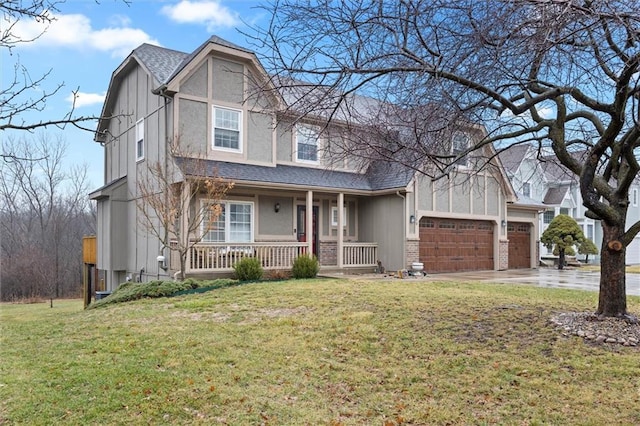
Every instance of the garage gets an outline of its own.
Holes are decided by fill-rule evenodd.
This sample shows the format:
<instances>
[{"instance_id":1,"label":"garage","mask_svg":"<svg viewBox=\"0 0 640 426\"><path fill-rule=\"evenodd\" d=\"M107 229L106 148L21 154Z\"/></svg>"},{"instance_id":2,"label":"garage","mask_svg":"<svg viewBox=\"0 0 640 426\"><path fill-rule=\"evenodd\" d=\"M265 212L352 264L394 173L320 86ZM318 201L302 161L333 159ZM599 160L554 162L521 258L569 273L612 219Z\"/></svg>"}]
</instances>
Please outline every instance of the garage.
<instances>
[{"instance_id":1,"label":"garage","mask_svg":"<svg viewBox=\"0 0 640 426\"><path fill-rule=\"evenodd\" d=\"M419 257L427 272L431 273L482 270L494 270L494 238L493 223L489 221L459 220L425 217L419 221Z\"/></svg>"},{"instance_id":2,"label":"garage","mask_svg":"<svg viewBox=\"0 0 640 426\"><path fill-rule=\"evenodd\" d=\"M531 268L531 224L527 223L509 222L507 226L507 237L509 241L508 246L508 269L518 269Z\"/></svg>"}]
</instances>

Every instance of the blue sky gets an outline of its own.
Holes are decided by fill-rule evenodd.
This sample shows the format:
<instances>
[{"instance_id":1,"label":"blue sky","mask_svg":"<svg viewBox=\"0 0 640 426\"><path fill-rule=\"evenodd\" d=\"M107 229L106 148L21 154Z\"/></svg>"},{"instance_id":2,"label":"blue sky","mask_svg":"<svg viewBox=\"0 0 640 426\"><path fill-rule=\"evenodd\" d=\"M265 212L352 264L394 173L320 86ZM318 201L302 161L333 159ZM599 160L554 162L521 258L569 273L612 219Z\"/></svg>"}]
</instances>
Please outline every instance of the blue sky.
<instances>
[{"instance_id":1,"label":"blue sky","mask_svg":"<svg viewBox=\"0 0 640 426\"><path fill-rule=\"evenodd\" d=\"M255 24L268 19L265 11L255 7L259 4L253 1L209 0L131 0L128 4L121 0L69 0L59 6L59 11L51 13L55 20L49 25L22 20L13 31L26 39L42 34L36 41L19 45L11 53L1 50L2 74L0 83L4 88L13 78L13 68L17 61L28 69L33 80L51 70L41 89L47 92L63 82L64 86L48 103L45 111L23 117L28 121L58 119L71 109L72 91L78 90L75 115L99 115L112 73L134 48L143 43L150 43L189 53L214 34L240 45L249 47L247 41L240 31L248 29L247 24ZM63 130L48 128L45 132L53 137L62 135L69 145L66 158L66 166L87 163L90 169L89 178L92 190L103 184L103 154L101 146L93 141L93 134L70 128ZM31 138L30 134L5 132L6 136Z\"/></svg>"}]
</instances>

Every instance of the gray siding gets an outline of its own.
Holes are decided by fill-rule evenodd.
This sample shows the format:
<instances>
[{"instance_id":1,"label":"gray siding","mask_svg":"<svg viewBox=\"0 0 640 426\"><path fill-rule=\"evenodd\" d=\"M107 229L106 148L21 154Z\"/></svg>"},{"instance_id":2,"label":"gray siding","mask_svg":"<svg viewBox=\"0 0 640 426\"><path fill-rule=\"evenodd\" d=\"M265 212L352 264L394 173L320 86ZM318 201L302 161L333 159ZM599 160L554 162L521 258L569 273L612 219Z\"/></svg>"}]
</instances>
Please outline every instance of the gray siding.
<instances>
[{"instance_id":1,"label":"gray siding","mask_svg":"<svg viewBox=\"0 0 640 426\"><path fill-rule=\"evenodd\" d=\"M277 144L277 161L284 162L289 162L293 160L292 145L292 138L293 138L290 126L292 124L284 122L279 122L276 130Z\"/></svg>"},{"instance_id":2,"label":"gray siding","mask_svg":"<svg viewBox=\"0 0 640 426\"><path fill-rule=\"evenodd\" d=\"M269 162L273 161L272 154L273 140L272 123L272 119L270 115L253 112L249 112L247 125L248 129L247 154L247 158L254 161Z\"/></svg>"},{"instance_id":3,"label":"gray siding","mask_svg":"<svg viewBox=\"0 0 640 426\"><path fill-rule=\"evenodd\" d=\"M405 243L404 214L404 200L396 195L367 198L361 198L359 211L360 231L359 240L377 242L379 249L380 259L386 269L392 271L406 268L405 261Z\"/></svg>"},{"instance_id":4,"label":"gray siding","mask_svg":"<svg viewBox=\"0 0 640 426\"><path fill-rule=\"evenodd\" d=\"M206 62L198 68L180 85L180 89L181 93L196 96L207 96L208 84L208 68Z\"/></svg>"},{"instance_id":5,"label":"gray siding","mask_svg":"<svg viewBox=\"0 0 640 426\"><path fill-rule=\"evenodd\" d=\"M207 103L183 99L179 102L180 128L180 145L187 153L205 156L207 152L208 130L209 117L212 113L209 109Z\"/></svg>"},{"instance_id":6,"label":"gray siding","mask_svg":"<svg viewBox=\"0 0 640 426\"><path fill-rule=\"evenodd\" d=\"M257 221L258 233L263 235L292 237L294 226L292 220L294 217L294 197L260 196L258 196L258 216ZM276 214L274 207L277 202L280 206L280 210Z\"/></svg>"},{"instance_id":7,"label":"gray siding","mask_svg":"<svg viewBox=\"0 0 640 426\"><path fill-rule=\"evenodd\" d=\"M222 101L232 103L243 104L245 92L244 87L244 69L243 65L233 62L217 58L213 58L213 74L212 78L213 92L213 98Z\"/></svg>"}]
</instances>

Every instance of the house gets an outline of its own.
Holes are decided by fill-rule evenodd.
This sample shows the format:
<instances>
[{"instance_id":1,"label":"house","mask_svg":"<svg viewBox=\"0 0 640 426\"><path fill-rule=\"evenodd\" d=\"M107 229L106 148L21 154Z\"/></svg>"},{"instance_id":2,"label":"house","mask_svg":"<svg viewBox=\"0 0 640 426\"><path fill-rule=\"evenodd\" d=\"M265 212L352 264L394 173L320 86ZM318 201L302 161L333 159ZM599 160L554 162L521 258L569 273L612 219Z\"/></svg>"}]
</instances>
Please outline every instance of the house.
<instances>
[{"instance_id":1,"label":"house","mask_svg":"<svg viewBox=\"0 0 640 426\"><path fill-rule=\"evenodd\" d=\"M539 151L538 147L530 144L516 144L500 151L499 156L519 199L528 199L541 205L544 212L540 216L538 241L556 215L565 214L575 219L586 237L595 243L599 250L602 243L602 229L599 221L586 217L586 208L584 207L577 177L558 164L554 156L547 151ZM638 193L640 189L640 179L636 179L629 192L630 202L627 219L627 227L640 220L640 207L638 201ZM627 248L627 264L640 264L640 234ZM539 249L541 259L554 257L552 251L541 245ZM589 260L598 263L599 255L590 255ZM585 256L578 255L582 260Z\"/></svg>"},{"instance_id":2,"label":"house","mask_svg":"<svg viewBox=\"0 0 640 426\"><path fill-rule=\"evenodd\" d=\"M107 290L127 280L145 280L173 276L179 266L173 254L141 226L135 200L140 196L137 181L148 175L150 163L168 163L178 168L177 181L187 181L209 173L235 184L222 203L223 215L199 231L203 239L189 251L185 274L202 276L229 273L234 260L244 255L258 256L266 269L289 269L294 258L303 252L316 254L323 270L374 272L378 261L389 271L409 268L413 262L422 261L426 271L498 270L510 267L537 267L538 207L519 202L497 159L491 160L494 167L477 172L464 160L448 178L435 180L394 162L371 161L366 167L357 167L347 158L335 160L327 147L330 130L318 125L319 118L294 123L279 115L284 100L276 96L253 97L256 81L266 81L266 74L253 52L214 36L190 54L147 44L137 47L113 73L94 140L104 145L105 185L89 194L97 203L98 268L104 271ZM205 168L195 167L197 157L188 155L173 156L167 147L172 139L190 147ZM482 129L476 125L468 137L480 137ZM208 202L196 194L190 205ZM496 154L487 148L487 159ZM339 130L330 137L341 137Z\"/></svg>"}]
</instances>

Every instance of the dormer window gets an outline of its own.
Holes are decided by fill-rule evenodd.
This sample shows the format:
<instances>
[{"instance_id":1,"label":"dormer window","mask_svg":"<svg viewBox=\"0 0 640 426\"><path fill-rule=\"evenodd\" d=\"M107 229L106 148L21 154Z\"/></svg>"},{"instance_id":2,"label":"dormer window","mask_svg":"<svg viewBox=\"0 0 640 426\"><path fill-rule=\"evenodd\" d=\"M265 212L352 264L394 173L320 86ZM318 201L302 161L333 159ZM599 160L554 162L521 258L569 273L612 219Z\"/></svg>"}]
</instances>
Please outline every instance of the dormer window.
<instances>
[{"instance_id":1,"label":"dormer window","mask_svg":"<svg viewBox=\"0 0 640 426\"><path fill-rule=\"evenodd\" d=\"M531 196L531 190L530 183L528 182L524 182L522 187L522 191L524 196L529 197Z\"/></svg>"},{"instance_id":2,"label":"dormer window","mask_svg":"<svg viewBox=\"0 0 640 426\"><path fill-rule=\"evenodd\" d=\"M469 136L464 133L460 132L456 132L453 136L452 143L452 155L457 157L466 151L469 147L470 140ZM455 165L466 166L467 164L467 156L465 155L455 161Z\"/></svg>"},{"instance_id":3,"label":"dormer window","mask_svg":"<svg viewBox=\"0 0 640 426\"><path fill-rule=\"evenodd\" d=\"M135 129L135 135L136 139L135 146L136 153L135 155L136 161L140 161L144 159L144 121L145 120L141 119L136 122Z\"/></svg>"},{"instance_id":4,"label":"dormer window","mask_svg":"<svg viewBox=\"0 0 640 426\"><path fill-rule=\"evenodd\" d=\"M213 109L213 148L222 150L242 152L242 111L214 106Z\"/></svg>"},{"instance_id":5,"label":"dormer window","mask_svg":"<svg viewBox=\"0 0 640 426\"><path fill-rule=\"evenodd\" d=\"M318 144L319 136L318 131L314 128L309 126L299 125L296 129L296 157L298 162L317 163L318 161Z\"/></svg>"}]
</instances>

